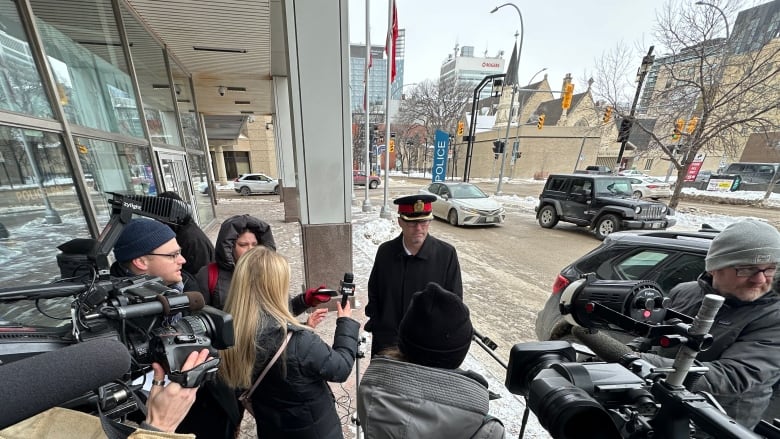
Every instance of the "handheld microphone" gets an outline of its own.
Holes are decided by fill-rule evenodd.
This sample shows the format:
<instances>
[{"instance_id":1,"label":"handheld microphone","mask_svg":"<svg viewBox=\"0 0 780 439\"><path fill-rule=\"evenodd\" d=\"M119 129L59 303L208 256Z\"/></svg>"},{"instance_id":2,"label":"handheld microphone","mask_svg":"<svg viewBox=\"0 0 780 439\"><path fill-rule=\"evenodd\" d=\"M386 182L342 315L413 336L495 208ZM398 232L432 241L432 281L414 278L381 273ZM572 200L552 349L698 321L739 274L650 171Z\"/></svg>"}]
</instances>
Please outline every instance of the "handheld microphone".
<instances>
[{"instance_id":1,"label":"handheld microphone","mask_svg":"<svg viewBox=\"0 0 780 439\"><path fill-rule=\"evenodd\" d=\"M343 279L340 283L340 288L342 296L341 306L344 308L348 301L349 296L353 296L355 288L354 279L353 273L347 272L344 275Z\"/></svg>"},{"instance_id":2,"label":"handheld microphone","mask_svg":"<svg viewBox=\"0 0 780 439\"><path fill-rule=\"evenodd\" d=\"M145 316L160 314L168 315L183 310L197 311L202 309L205 305L205 301L203 295L198 292L185 292L181 295L174 295L170 296L160 295L154 296L157 300L144 303L104 308L101 312L105 316L110 318L127 319L132 319Z\"/></svg>"},{"instance_id":3,"label":"handheld microphone","mask_svg":"<svg viewBox=\"0 0 780 439\"><path fill-rule=\"evenodd\" d=\"M25 358L21 360L0 366L0 401L3 401L3 408L0 412L0 430L44 411L72 400L124 376L130 369L131 357L126 347L118 341L109 339L94 339L87 342L77 344L61 349Z\"/></svg>"}]
</instances>

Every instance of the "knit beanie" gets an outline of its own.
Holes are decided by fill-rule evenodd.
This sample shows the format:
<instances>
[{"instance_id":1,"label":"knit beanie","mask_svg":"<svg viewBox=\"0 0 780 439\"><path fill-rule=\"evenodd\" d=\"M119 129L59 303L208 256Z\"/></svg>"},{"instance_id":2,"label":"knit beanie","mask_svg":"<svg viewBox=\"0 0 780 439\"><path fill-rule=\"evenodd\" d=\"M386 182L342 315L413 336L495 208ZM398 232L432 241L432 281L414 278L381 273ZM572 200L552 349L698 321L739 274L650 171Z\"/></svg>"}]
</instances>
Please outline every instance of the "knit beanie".
<instances>
[{"instance_id":1,"label":"knit beanie","mask_svg":"<svg viewBox=\"0 0 780 439\"><path fill-rule=\"evenodd\" d=\"M470 347L473 333L469 310L460 297L431 281L424 290L413 294L409 307L401 321L399 329L399 350L410 362L425 366L449 369L456 369L461 365Z\"/></svg>"},{"instance_id":2,"label":"knit beanie","mask_svg":"<svg viewBox=\"0 0 780 439\"><path fill-rule=\"evenodd\" d=\"M780 232L773 226L765 222L753 219L747 219L729 225L713 239L705 260L705 268L708 272L731 266L746 265L759 265L776 263L780 262Z\"/></svg>"},{"instance_id":3,"label":"knit beanie","mask_svg":"<svg viewBox=\"0 0 780 439\"><path fill-rule=\"evenodd\" d=\"M158 221L145 219L132 219L125 227L114 246L114 255L117 261L122 262L126 262L147 254L174 238L176 235L170 227Z\"/></svg>"}]
</instances>

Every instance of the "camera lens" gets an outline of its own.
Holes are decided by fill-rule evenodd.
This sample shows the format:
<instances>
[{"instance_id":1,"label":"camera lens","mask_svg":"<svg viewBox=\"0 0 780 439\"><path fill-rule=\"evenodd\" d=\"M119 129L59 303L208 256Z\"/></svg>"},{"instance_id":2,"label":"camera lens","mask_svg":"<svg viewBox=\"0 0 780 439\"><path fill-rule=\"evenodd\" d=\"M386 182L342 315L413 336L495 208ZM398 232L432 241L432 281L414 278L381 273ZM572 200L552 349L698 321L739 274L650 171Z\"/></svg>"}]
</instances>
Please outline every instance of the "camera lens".
<instances>
[{"instance_id":1,"label":"camera lens","mask_svg":"<svg viewBox=\"0 0 780 439\"><path fill-rule=\"evenodd\" d=\"M553 364L565 362L574 362L577 354L571 344L565 341L548 341L544 342L517 343L510 352L505 385L512 394L528 395L529 385L539 372Z\"/></svg>"},{"instance_id":2,"label":"camera lens","mask_svg":"<svg viewBox=\"0 0 780 439\"><path fill-rule=\"evenodd\" d=\"M536 415L542 427L548 431L553 438L579 439L610 438L621 438L616 426L604 408L584 390L572 384L566 379L560 376L550 376L536 378L530 385L528 400L529 407Z\"/></svg>"}]
</instances>

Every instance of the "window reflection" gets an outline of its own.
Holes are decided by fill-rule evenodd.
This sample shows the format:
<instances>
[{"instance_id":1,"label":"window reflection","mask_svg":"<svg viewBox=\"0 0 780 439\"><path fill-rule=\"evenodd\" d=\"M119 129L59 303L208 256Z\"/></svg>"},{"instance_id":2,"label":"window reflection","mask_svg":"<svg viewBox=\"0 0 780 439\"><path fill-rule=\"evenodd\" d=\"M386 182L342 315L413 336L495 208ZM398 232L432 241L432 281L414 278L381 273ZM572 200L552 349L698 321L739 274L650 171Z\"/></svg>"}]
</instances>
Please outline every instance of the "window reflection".
<instances>
[{"instance_id":1,"label":"window reflection","mask_svg":"<svg viewBox=\"0 0 780 439\"><path fill-rule=\"evenodd\" d=\"M40 131L0 126L0 150L4 159L0 165L0 222L5 233L0 234L0 276L4 287L22 286L53 281L59 272L56 260L57 246L73 238L89 238L89 233L68 166L64 146L59 135ZM4 317L0 308L0 321Z\"/></svg>"},{"instance_id":2,"label":"window reflection","mask_svg":"<svg viewBox=\"0 0 780 439\"><path fill-rule=\"evenodd\" d=\"M109 0L72 0L68 2L68 8L94 11L90 14L80 14L78 27L68 19L73 16L61 13L60 8L52 8L51 3L38 0L32 0L31 4L37 19L38 28L59 93L66 117L70 123L99 130L142 138L144 137L131 80L128 71ZM86 34L83 29L91 29Z\"/></svg>"},{"instance_id":3,"label":"window reflection","mask_svg":"<svg viewBox=\"0 0 780 439\"><path fill-rule=\"evenodd\" d=\"M107 192L115 192L124 194L145 195L156 195L159 191L152 172L151 159L148 148L144 147L78 137L75 140L79 153L79 160L84 171L91 200L97 211L99 224L102 228L107 224L110 213Z\"/></svg>"},{"instance_id":4,"label":"window reflection","mask_svg":"<svg viewBox=\"0 0 780 439\"><path fill-rule=\"evenodd\" d=\"M27 38L17 12L15 2L8 0L0 0L0 109L7 110L44 118L53 118L53 113L30 49Z\"/></svg>"}]
</instances>

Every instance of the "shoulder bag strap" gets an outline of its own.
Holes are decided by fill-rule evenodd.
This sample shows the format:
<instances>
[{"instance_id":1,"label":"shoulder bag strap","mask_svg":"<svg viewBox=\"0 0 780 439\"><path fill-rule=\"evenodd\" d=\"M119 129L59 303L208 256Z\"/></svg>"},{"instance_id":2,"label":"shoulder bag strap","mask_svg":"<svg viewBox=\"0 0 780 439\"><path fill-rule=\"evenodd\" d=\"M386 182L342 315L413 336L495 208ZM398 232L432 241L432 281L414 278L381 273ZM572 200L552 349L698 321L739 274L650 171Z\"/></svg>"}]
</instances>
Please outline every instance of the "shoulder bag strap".
<instances>
[{"instance_id":1,"label":"shoulder bag strap","mask_svg":"<svg viewBox=\"0 0 780 439\"><path fill-rule=\"evenodd\" d=\"M246 399L250 399L252 394L261 381L270 369L275 363L286 347L293 334L293 331L288 331L287 337L285 338L277 352L258 377L251 388L246 394Z\"/></svg>"}]
</instances>

